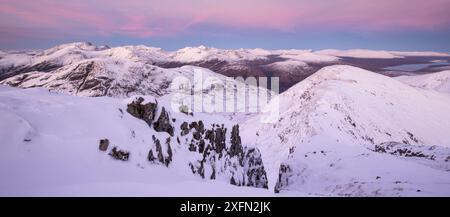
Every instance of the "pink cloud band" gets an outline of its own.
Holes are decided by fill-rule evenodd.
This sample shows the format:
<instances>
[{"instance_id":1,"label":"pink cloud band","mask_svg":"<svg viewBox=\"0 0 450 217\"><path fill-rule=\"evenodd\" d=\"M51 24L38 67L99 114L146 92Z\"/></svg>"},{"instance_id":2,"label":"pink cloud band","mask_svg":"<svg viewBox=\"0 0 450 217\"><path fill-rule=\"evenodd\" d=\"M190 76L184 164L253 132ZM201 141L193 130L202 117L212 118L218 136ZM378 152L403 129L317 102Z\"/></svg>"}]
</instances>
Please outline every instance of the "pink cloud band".
<instances>
[{"instance_id":1,"label":"pink cloud band","mask_svg":"<svg viewBox=\"0 0 450 217\"><path fill-rule=\"evenodd\" d=\"M194 26L202 24L236 28L274 29L282 31L292 31L307 27L312 27L320 29L331 29L372 30L387 31L399 29L424 30L450 28L450 0L444 0L348 0L320 0L316 1L294 0L188 0L181 1L171 0L145 0L110 1L104 0L90 1L86 0L74 1L39 0L0 0L0 27L42 28L66 31L82 30L95 34L119 34L137 37L146 37L162 35L174 35L182 33Z\"/></svg>"}]
</instances>

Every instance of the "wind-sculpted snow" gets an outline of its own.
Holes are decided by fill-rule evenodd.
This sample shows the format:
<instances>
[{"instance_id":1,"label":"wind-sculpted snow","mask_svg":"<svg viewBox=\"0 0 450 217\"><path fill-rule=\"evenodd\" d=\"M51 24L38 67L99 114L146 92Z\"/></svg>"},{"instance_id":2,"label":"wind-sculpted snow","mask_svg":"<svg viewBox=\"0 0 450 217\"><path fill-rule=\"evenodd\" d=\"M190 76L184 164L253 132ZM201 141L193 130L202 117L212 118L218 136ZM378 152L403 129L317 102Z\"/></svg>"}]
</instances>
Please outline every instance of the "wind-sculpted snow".
<instances>
[{"instance_id":1,"label":"wind-sculpted snow","mask_svg":"<svg viewBox=\"0 0 450 217\"><path fill-rule=\"evenodd\" d=\"M243 125L245 129L253 129L243 132L244 142L254 144L261 150L269 178L269 185L277 192L303 192L324 195L447 195L450 183L449 162L445 160L447 156L441 156L439 161L414 155L409 159L400 158L391 154L374 151L376 146L389 142L398 142L411 149L419 147L424 150L433 147L450 147L448 131L450 127L450 96L435 92L421 91L388 77L350 66L332 66L323 69L306 79L279 96L280 108L280 116L275 124L260 124L250 119ZM438 148L434 156L442 155L442 148ZM426 155L433 155L430 150Z\"/></svg>"}]
</instances>

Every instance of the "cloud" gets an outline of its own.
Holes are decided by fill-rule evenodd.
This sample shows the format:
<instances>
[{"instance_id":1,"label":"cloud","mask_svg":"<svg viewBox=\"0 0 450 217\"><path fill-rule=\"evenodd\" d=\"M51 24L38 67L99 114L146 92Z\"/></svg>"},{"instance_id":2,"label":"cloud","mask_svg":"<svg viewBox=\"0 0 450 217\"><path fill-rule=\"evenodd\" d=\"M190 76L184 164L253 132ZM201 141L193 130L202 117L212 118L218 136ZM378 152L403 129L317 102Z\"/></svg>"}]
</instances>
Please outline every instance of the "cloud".
<instances>
[{"instance_id":1,"label":"cloud","mask_svg":"<svg viewBox=\"0 0 450 217\"><path fill-rule=\"evenodd\" d=\"M185 33L199 25L215 26L225 28L270 30L291 32L300 31L304 28L315 28L319 30L390 31L401 29L410 30L423 30L446 29L450 28L450 0L381 0L377 1L369 0L318 0L314 1L298 0L186 0L182 1L170 0L130 0L124 1L104 0L90 1L86 0L70 1L44 0L0 0L0 27L11 34L18 29L29 31L39 29L48 29L61 33L76 35L119 35L142 38L156 36L171 36ZM52 35L52 31L44 34ZM35 33L42 34L42 30Z\"/></svg>"}]
</instances>

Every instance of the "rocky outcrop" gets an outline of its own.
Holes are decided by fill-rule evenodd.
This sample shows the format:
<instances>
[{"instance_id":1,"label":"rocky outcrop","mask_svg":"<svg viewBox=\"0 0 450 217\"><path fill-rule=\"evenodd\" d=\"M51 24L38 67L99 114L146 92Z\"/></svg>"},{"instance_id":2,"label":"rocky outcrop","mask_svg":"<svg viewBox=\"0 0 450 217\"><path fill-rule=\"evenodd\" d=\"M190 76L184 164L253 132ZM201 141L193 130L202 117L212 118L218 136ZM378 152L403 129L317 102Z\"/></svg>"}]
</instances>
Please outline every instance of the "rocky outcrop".
<instances>
[{"instance_id":1,"label":"rocky outcrop","mask_svg":"<svg viewBox=\"0 0 450 217\"><path fill-rule=\"evenodd\" d=\"M247 178L246 186L252 186L260 188L268 188L268 182L267 175L265 171L263 163L261 154L258 149L254 148L250 148L252 149L248 149L243 159L242 160L243 162L244 172Z\"/></svg>"},{"instance_id":2,"label":"rocky outcrop","mask_svg":"<svg viewBox=\"0 0 450 217\"><path fill-rule=\"evenodd\" d=\"M239 186L248 186L262 188L267 188L268 184L267 177L259 150L255 148L244 150L239 133L239 125L233 126L230 139L231 144L227 146L227 128L223 125L213 124L210 129L206 129L203 123L200 121L188 124L192 130L192 138L188 144L188 149L192 152L200 153L201 159L197 161L190 162L189 165L193 173L197 174L203 178L216 179L217 176L228 176L231 184Z\"/></svg>"},{"instance_id":3,"label":"rocky outcrop","mask_svg":"<svg viewBox=\"0 0 450 217\"><path fill-rule=\"evenodd\" d=\"M109 155L115 159L124 161L128 161L129 159L130 153L127 151L121 150L116 147L113 147L113 148L109 154Z\"/></svg>"},{"instance_id":4,"label":"rocky outcrop","mask_svg":"<svg viewBox=\"0 0 450 217\"><path fill-rule=\"evenodd\" d=\"M155 162L156 158L157 157L154 157L153 151L154 150L150 149L148 155L147 159L149 159L147 160L153 163Z\"/></svg>"},{"instance_id":5,"label":"rocky outcrop","mask_svg":"<svg viewBox=\"0 0 450 217\"><path fill-rule=\"evenodd\" d=\"M420 148L407 144L396 142L385 142L374 146L376 147L374 149L375 152L384 153L388 153L394 155L402 156L407 157L417 157L433 159L433 155L425 155Z\"/></svg>"},{"instance_id":6,"label":"rocky outcrop","mask_svg":"<svg viewBox=\"0 0 450 217\"><path fill-rule=\"evenodd\" d=\"M157 107L157 103L153 103L149 102L150 103L143 104L144 100L144 98L140 97L135 100L129 104L127 106L127 112L131 114L133 116L139 119L144 120L150 127L155 117Z\"/></svg>"},{"instance_id":7,"label":"rocky outcrop","mask_svg":"<svg viewBox=\"0 0 450 217\"><path fill-rule=\"evenodd\" d=\"M169 133L170 136L174 136L174 129L172 125L171 124L171 120L168 113L165 109L166 108L162 107L162 110L160 115L157 121L153 124L155 131L160 132L165 132Z\"/></svg>"},{"instance_id":8,"label":"rocky outcrop","mask_svg":"<svg viewBox=\"0 0 450 217\"><path fill-rule=\"evenodd\" d=\"M150 162L162 164L168 167L171 162L172 162L172 158L173 154L172 149L170 145L170 137L167 138L165 144L167 148L166 153L163 153L163 150L162 145L159 139L158 139L153 135L152 137L155 147L156 158L155 156L152 149L149 150L149 153L147 158Z\"/></svg>"},{"instance_id":9,"label":"rocky outcrop","mask_svg":"<svg viewBox=\"0 0 450 217\"><path fill-rule=\"evenodd\" d=\"M189 124L189 129L192 130L190 129L194 129L198 132L203 133L204 131L204 124L201 120L197 122L195 122L195 121Z\"/></svg>"},{"instance_id":10,"label":"rocky outcrop","mask_svg":"<svg viewBox=\"0 0 450 217\"><path fill-rule=\"evenodd\" d=\"M99 143L99 150L104 151L106 151L108 148L109 144L109 140L107 139L101 139Z\"/></svg>"},{"instance_id":11,"label":"rocky outcrop","mask_svg":"<svg viewBox=\"0 0 450 217\"><path fill-rule=\"evenodd\" d=\"M187 135L189 133L190 129L188 128L188 124L187 122L183 122L180 127L181 130L180 135L183 136Z\"/></svg>"},{"instance_id":12,"label":"rocky outcrop","mask_svg":"<svg viewBox=\"0 0 450 217\"><path fill-rule=\"evenodd\" d=\"M450 171L450 148L435 146L411 145L408 143L402 142L388 141L390 142L384 142L376 145L371 150L378 153L394 155L395 156L413 160L419 158L425 160L418 161L427 166L438 169L446 171Z\"/></svg>"},{"instance_id":13,"label":"rocky outcrop","mask_svg":"<svg viewBox=\"0 0 450 217\"><path fill-rule=\"evenodd\" d=\"M151 103L143 104L144 98L138 98L128 105L127 111L135 117L143 120L157 132L165 132L169 134L169 137L160 137L164 134L158 134L152 135L153 147L149 149L147 159L150 163L163 165L169 167L174 157L173 145L172 141L176 142L176 148L183 148L193 155L187 163L192 173L206 179L215 179L219 177L230 180L231 184L239 186L246 186L262 188L268 188L268 184L267 177L259 150L255 148L247 148L243 146L239 132L239 125L232 126L231 134L227 134L228 128L223 124L212 124L207 128L202 120L189 122L183 121L179 126L179 133L175 136L175 123L166 110L165 107L161 107L160 114L156 121L154 118L158 108L156 103ZM165 142L162 142L161 138L165 138Z\"/></svg>"},{"instance_id":14,"label":"rocky outcrop","mask_svg":"<svg viewBox=\"0 0 450 217\"><path fill-rule=\"evenodd\" d=\"M170 138L169 136L166 140L167 149L166 153L167 151L167 155L165 159L164 160L165 165L168 166L172 161L172 155L173 157L172 149L170 143Z\"/></svg>"},{"instance_id":15,"label":"rocky outcrop","mask_svg":"<svg viewBox=\"0 0 450 217\"><path fill-rule=\"evenodd\" d=\"M152 137L152 138L154 142L157 156L158 161L163 164L164 164L165 160L164 162L164 157L162 151L161 143L160 142L158 138L157 140L155 136Z\"/></svg>"},{"instance_id":16,"label":"rocky outcrop","mask_svg":"<svg viewBox=\"0 0 450 217\"><path fill-rule=\"evenodd\" d=\"M279 176L276 184L274 190L275 193L279 193L281 190L289 185L289 179L292 174L292 170L289 165L285 164L281 164L280 167L279 172Z\"/></svg>"}]
</instances>

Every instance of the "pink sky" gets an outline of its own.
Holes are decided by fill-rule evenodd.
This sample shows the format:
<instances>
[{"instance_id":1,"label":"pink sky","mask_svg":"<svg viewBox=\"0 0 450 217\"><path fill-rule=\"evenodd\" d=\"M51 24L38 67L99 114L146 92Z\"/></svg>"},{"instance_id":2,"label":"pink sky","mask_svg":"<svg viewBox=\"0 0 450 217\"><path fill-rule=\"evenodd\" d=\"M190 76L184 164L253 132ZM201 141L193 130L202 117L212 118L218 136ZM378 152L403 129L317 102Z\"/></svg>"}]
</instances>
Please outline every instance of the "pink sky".
<instances>
[{"instance_id":1,"label":"pink sky","mask_svg":"<svg viewBox=\"0 0 450 217\"><path fill-rule=\"evenodd\" d=\"M450 0L320 0L316 1L294 0L183 0L179 1L171 0L138 0L116 1L99 0L93 1L81 0L75 1L35 0L0 0L0 27L9 31L22 31L32 29L47 29L69 34L90 34L105 35L120 34L135 37L168 36L182 34L199 25L206 25L239 29L259 29L291 32L300 30L304 27L322 29L369 31L391 31L400 29L417 30L450 29Z\"/></svg>"}]
</instances>

